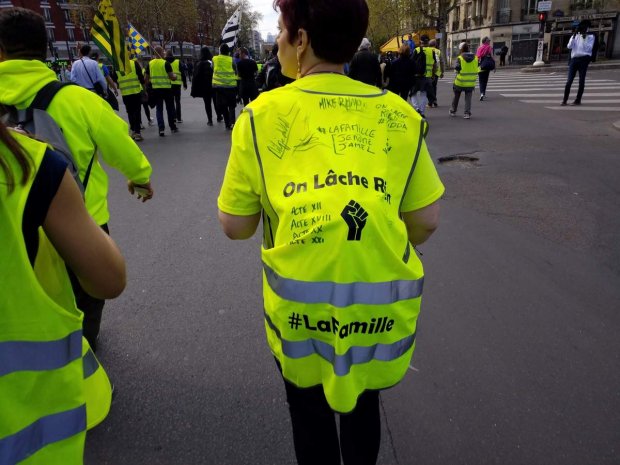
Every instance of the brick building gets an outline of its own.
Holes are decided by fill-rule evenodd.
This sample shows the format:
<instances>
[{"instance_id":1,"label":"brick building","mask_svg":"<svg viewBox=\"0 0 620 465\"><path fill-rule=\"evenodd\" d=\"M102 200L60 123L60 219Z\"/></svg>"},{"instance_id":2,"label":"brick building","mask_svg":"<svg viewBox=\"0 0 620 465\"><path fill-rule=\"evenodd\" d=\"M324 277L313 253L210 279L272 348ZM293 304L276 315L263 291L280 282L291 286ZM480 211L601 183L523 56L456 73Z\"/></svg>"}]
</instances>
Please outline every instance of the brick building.
<instances>
[{"instance_id":1,"label":"brick building","mask_svg":"<svg viewBox=\"0 0 620 465\"><path fill-rule=\"evenodd\" d=\"M77 57L77 44L91 43L89 35L90 25L84 19L83 15L76 10L76 5L64 0L0 0L0 8L19 7L26 8L35 11L44 17L46 24L48 39L48 59L68 60Z\"/></svg>"}]
</instances>

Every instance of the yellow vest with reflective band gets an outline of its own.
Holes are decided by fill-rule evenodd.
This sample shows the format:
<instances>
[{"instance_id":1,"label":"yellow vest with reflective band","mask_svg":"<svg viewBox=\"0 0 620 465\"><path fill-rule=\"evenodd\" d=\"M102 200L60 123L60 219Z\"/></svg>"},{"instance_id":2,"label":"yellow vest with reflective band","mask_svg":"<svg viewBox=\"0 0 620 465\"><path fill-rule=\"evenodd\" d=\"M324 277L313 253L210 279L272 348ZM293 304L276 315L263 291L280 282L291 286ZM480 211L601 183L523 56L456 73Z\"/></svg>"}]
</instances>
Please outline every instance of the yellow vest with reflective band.
<instances>
[{"instance_id":1,"label":"yellow vest with reflective band","mask_svg":"<svg viewBox=\"0 0 620 465\"><path fill-rule=\"evenodd\" d=\"M236 88L237 78L233 68L233 61L232 57L225 55L217 55L213 57L213 65L214 67L212 83L213 87Z\"/></svg>"},{"instance_id":2,"label":"yellow vest with reflective band","mask_svg":"<svg viewBox=\"0 0 620 465\"><path fill-rule=\"evenodd\" d=\"M460 54L457 58L458 58L460 65L461 69L457 73L454 81L454 85L464 88L471 88L475 87L477 75L478 75L478 67L477 60L474 58L471 62L467 62Z\"/></svg>"},{"instance_id":3,"label":"yellow vest with reflective band","mask_svg":"<svg viewBox=\"0 0 620 465\"><path fill-rule=\"evenodd\" d=\"M441 53L439 49L432 47L432 50L437 60L435 69L434 76L440 76L441 74L441 67L440 65Z\"/></svg>"},{"instance_id":4,"label":"yellow vest with reflective band","mask_svg":"<svg viewBox=\"0 0 620 465\"><path fill-rule=\"evenodd\" d=\"M407 103L393 94L377 91L363 84L352 88L347 77L335 76L327 88L336 89L344 85L363 96L301 90L305 80L317 77L310 76L288 86L271 91L269 98L259 98L243 110L249 114L256 153L263 178L262 204L264 231L262 252L265 325L270 348L281 365L285 379L301 388L322 385L329 405L337 412L350 412L355 408L358 396L366 390L389 388L399 382L407 371L415 344L416 322L420 307L423 281L422 265L409 242L406 227L400 216L400 205L420 151L426 125ZM232 138L245 136L239 132L234 132Z\"/></svg>"},{"instance_id":5,"label":"yellow vest with reflective band","mask_svg":"<svg viewBox=\"0 0 620 465\"><path fill-rule=\"evenodd\" d=\"M138 76L136 72L136 65L135 60L130 60L130 72L124 75L119 74L118 81L119 87L123 96L135 95L142 91L142 86L139 80Z\"/></svg>"},{"instance_id":6,"label":"yellow vest with reflective band","mask_svg":"<svg viewBox=\"0 0 620 465\"><path fill-rule=\"evenodd\" d=\"M180 67L180 59L176 59L170 63L173 71L176 75L177 76L177 80L173 81L171 81L171 85L176 85L181 86L182 84L181 74Z\"/></svg>"},{"instance_id":7,"label":"yellow vest with reflective band","mask_svg":"<svg viewBox=\"0 0 620 465\"><path fill-rule=\"evenodd\" d=\"M165 69L165 60L158 58L150 61L149 65L149 69L150 81L154 89L171 89L171 82L168 74Z\"/></svg>"},{"instance_id":8,"label":"yellow vest with reflective band","mask_svg":"<svg viewBox=\"0 0 620 465\"><path fill-rule=\"evenodd\" d=\"M16 185L14 193L7 195L4 172L0 170L0 259L0 280L2 287L0 294L0 424L0 458L5 465L22 462L30 464L82 464L86 425L86 410L83 377L82 342L82 314L74 306L61 308L46 292L37 279L28 258L22 232L22 216L34 176L28 182L26 186ZM46 149L45 145L22 136L15 135L32 160L35 174L39 167ZM57 286L69 286L63 261L58 261L55 268L46 269L50 281L56 281ZM21 171L5 146L0 146L1 155L19 180Z\"/></svg>"},{"instance_id":9,"label":"yellow vest with reflective band","mask_svg":"<svg viewBox=\"0 0 620 465\"><path fill-rule=\"evenodd\" d=\"M433 77L433 69L435 61L434 62L433 48L426 46L422 47L418 47L414 50L419 53L421 49L422 49L426 56L426 68L425 77Z\"/></svg>"}]
</instances>

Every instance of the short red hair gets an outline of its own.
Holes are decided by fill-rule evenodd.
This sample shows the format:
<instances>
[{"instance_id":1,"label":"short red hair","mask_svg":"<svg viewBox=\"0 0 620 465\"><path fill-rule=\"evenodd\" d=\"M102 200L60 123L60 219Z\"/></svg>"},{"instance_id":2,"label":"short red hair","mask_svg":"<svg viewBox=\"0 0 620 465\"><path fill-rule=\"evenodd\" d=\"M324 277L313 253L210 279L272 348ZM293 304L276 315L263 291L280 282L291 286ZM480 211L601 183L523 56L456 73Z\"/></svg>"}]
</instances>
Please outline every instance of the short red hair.
<instances>
[{"instance_id":1,"label":"short red hair","mask_svg":"<svg viewBox=\"0 0 620 465\"><path fill-rule=\"evenodd\" d=\"M274 0L274 9L279 9L285 26L289 34L289 42L292 44L296 38L297 31L302 28L307 31L312 47L316 56L329 62L338 64L350 61L366 33L368 22L369 11L365 0Z\"/></svg>"}]
</instances>

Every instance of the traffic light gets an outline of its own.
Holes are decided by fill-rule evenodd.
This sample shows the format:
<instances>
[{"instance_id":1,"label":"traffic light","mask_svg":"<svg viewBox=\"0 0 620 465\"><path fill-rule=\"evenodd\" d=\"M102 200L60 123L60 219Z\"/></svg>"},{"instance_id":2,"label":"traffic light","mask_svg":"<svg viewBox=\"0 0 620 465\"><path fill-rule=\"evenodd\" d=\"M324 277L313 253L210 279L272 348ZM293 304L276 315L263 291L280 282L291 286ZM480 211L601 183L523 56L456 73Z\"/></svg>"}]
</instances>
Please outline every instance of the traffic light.
<instances>
[{"instance_id":1,"label":"traffic light","mask_svg":"<svg viewBox=\"0 0 620 465\"><path fill-rule=\"evenodd\" d=\"M544 23L546 22L547 16L547 12L539 12L538 15L539 22Z\"/></svg>"}]
</instances>

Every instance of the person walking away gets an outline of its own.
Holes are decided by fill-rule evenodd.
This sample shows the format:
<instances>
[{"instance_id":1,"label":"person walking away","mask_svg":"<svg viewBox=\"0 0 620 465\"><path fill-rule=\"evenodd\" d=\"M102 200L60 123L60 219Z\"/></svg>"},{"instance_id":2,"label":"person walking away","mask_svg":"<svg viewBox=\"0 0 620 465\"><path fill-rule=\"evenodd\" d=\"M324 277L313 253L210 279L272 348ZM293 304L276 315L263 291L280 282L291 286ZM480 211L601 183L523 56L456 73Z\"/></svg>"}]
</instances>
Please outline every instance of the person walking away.
<instances>
[{"instance_id":1,"label":"person walking away","mask_svg":"<svg viewBox=\"0 0 620 465\"><path fill-rule=\"evenodd\" d=\"M0 419L0 449L3 464L27 463L81 465L83 461L86 431L104 419L111 403L111 387L106 374L82 337L82 313L76 306L67 272L67 266L74 270L89 293L100 298L115 298L125 287L126 273L124 259L115 244L96 224L87 212L79 189L67 168L67 160L45 144L8 129L0 122L0 250L0 281L3 287L0 297L0 358L2 365L0 380L0 398L4 406ZM83 367L91 365L95 370L89 377ZM0 44L0 55L6 53Z\"/></svg>"},{"instance_id":2,"label":"person walking away","mask_svg":"<svg viewBox=\"0 0 620 465\"><path fill-rule=\"evenodd\" d=\"M578 27L569 40L567 48L571 50L571 58L569 64L568 78L566 83L563 100L561 104L562 106L566 105L569 97L572 84L577 73L579 73L579 82L577 95L571 105L580 105L582 97L584 92L586 75L589 63L592 59L595 40L594 35L587 33L591 23L588 20L584 20L579 23Z\"/></svg>"},{"instance_id":3,"label":"person walking away","mask_svg":"<svg viewBox=\"0 0 620 465\"><path fill-rule=\"evenodd\" d=\"M208 121L207 122L207 126L213 126L212 99L213 90L212 85L213 72L212 55L208 47L204 46L201 50L199 60L194 68L194 72L190 94L194 98L202 98L204 102L204 105Z\"/></svg>"},{"instance_id":4,"label":"person walking away","mask_svg":"<svg viewBox=\"0 0 620 465\"><path fill-rule=\"evenodd\" d=\"M460 51L455 68L456 75L453 85L454 96L449 113L452 117L456 116L461 93L465 92L465 100L464 119L471 119L471 108L472 94L474 90L476 82L476 77L478 73L478 64L475 55L470 52L469 45L464 42L460 44Z\"/></svg>"},{"instance_id":5,"label":"person walking away","mask_svg":"<svg viewBox=\"0 0 620 465\"><path fill-rule=\"evenodd\" d=\"M243 47L240 50L240 59L237 65L237 73L240 79L239 84L239 93L244 105L244 106L258 97L258 91L256 83L256 78L258 70L256 62L250 58L247 48Z\"/></svg>"},{"instance_id":6,"label":"person walking away","mask_svg":"<svg viewBox=\"0 0 620 465\"><path fill-rule=\"evenodd\" d=\"M186 91L187 87L187 79L185 69L181 64L180 60L173 56L172 50L168 50L166 53L166 61L171 65L173 73L177 76L177 80L171 80L171 90L174 100L175 117L176 123L183 123L181 111L181 85Z\"/></svg>"},{"instance_id":7,"label":"person walking away","mask_svg":"<svg viewBox=\"0 0 620 465\"><path fill-rule=\"evenodd\" d=\"M89 45L84 45L80 48L79 57L72 65L70 79L72 82L101 96L107 95L107 83L103 74L99 72L98 63L90 58L91 48Z\"/></svg>"},{"instance_id":8,"label":"person walking away","mask_svg":"<svg viewBox=\"0 0 620 465\"><path fill-rule=\"evenodd\" d=\"M506 57L508 53L509 49L505 44L501 47L500 52L500 60L499 65L502 66L506 66Z\"/></svg>"},{"instance_id":9,"label":"person walking away","mask_svg":"<svg viewBox=\"0 0 620 465\"><path fill-rule=\"evenodd\" d=\"M442 56L440 51L437 47L437 41L433 39L429 41L429 46L432 50L435 56L436 60L436 66L435 66L432 78L432 90L433 88L432 96L429 97L429 107L437 107L437 89L438 79L442 79L444 75L444 64Z\"/></svg>"},{"instance_id":10,"label":"person walking away","mask_svg":"<svg viewBox=\"0 0 620 465\"><path fill-rule=\"evenodd\" d=\"M278 47L277 43L272 47L271 58L267 60L257 78L257 85L264 91L269 91L287 84L294 81L294 80L283 75L281 71L281 67L278 56Z\"/></svg>"},{"instance_id":11,"label":"person walking away","mask_svg":"<svg viewBox=\"0 0 620 465\"><path fill-rule=\"evenodd\" d=\"M407 44L402 44L399 50L398 58L397 58L390 64L386 66L387 89L392 92L400 96L406 102L410 93L414 83L414 75L413 62L411 59L411 52Z\"/></svg>"},{"instance_id":12,"label":"person walking away","mask_svg":"<svg viewBox=\"0 0 620 465\"><path fill-rule=\"evenodd\" d=\"M479 70L478 74L480 90L480 101L484 100L486 96L486 90L490 73L495 67L493 57L493 52L489 37L484 37L481 45L476 52L476 56L478 59Z\"/></svg>"},{"instance_id":13,"label":"person walking away","mask_svg":"<svg viewBox=\"0 0 620 465\"><path fill-rule=\"evenodd\" d=\"M408 371L414 346L423 275L422 265L412 245L424 242L437 227L439 197L445 192L423 139L428 125L407 103L391 92L382 91L343 75L343 64L351 59L368 26L368 7L365 0L276 0L275 5L280 10L278 44L282 74L298 80L275 91L267 92L243 109L233 131L231 152L218 201L220 222L227 237L246 240L254 234L262 215L264 222L262 262L265 328L269 345L282 375L292 422L295 451L299 465L341 464L341 454L345 465L376 464L381 438L379 392L398 383ZM288 144L282 142L281 128L286 127ZM334 412L340 413L339 436ZM348 102L333 106L330 102Z\"/></svg>"},{"instance_id":14,"label":"person walking away","mask_svg":"<svg viewBox=\"0 0 620 465\"><path fill-rule=\"evenodd\" d=\"M155 53L158 58L153 58L149 63L146 73L145 81L148 87L151 83L153 96L156 107L156 118L160 137L165 137L165 126L163 114L164 103L165 104L169 127L172 133L178 133L178 128L175 123L176 117L171 82L177 80L177 75L173 72L172 67L168 62L163 59L164 53L164 49L160 46L155 46Z\"/></svg>"},{"instance_id":15,"label":"person walking away","mask_svg":"<svg viewBox=\"0 0 620 465\"><path fill-rule=\"evenodd\" d=\"M77 166L80 179L85 186L84 199L87 210L97 224L107 233L110 216L107 203L108 177L101 164L101 159L128 178L128 189L133 195L136 187L140 189L139 198L143 201L151 199L153 195L150 179L152 171L150 164L140 149L130 137L127 124L99 96L79 86L69 85L59 90L47 108L47 112L60 128ZM39 92L57 82L54 73L45 64L47 49L47 35L44 17L30 10L16 7L0 9L0 105L23 110L29 107ZM97 341L105 300L91 296L76 277L71 276L77 307L84 312L83 330L85 336L93 350L97 350Z\"/></svg>"},{"instance_id":16,"label":"person walking away","mask_svg":"<svg viewBox=\"0 0 620 465\"><path fill-rule=\"evenodd\" d=\"M223 116L225 124L226 130L232 130L235 120L236 99L237 91L237 82L232 59L229 46L225 43L220 45L219 54L213 57L214 70L213 77L213 86L216 96L216 107Z\"/></svg>"},{"instance_id":17,"label":"person walking away","mask_svg":"<svg viewBox=\"0 0 620 465\"><path fill-rule=\"evenodd\" d=\"M380 67L378 57L370 50L371 44L369 40L364 37L359 46L358 51L353 57L351 61L348 76L353 79L357 80L364 83L382 88L381 68Z\"/></svg>"},{"instance_id":18,"label":"person walking away","mask_svg":"<svg viewBox=\"0 0 620 465\"><path fill-rule=\"evenodd\" d=\"M141 128L141 117L142 95L144 88L144 78L140 64L133 58L130 62L130 69L125 75L121 74L119 77L119 87L122 95L122 99L127 112L130 128L132 132L131 136L134 141L142 141Z\"/></svg>"},{"instance_id":19,"label":"person walking away","mask_svg":"<svg viewBox=\"0 0 620 465\"><path fill-rule=\"evenodd\" d=\"M436 62L436 57L429 45L429 39L427 35L422 35L420 38L421 46L415 49L412 59L414 64L414 68L415 78L412 93L412 102L414 107L422 117L425 117L425 111L428 100L429 93L432 99L432 78L435 72Z\"/></svg>"}]
</instances>

